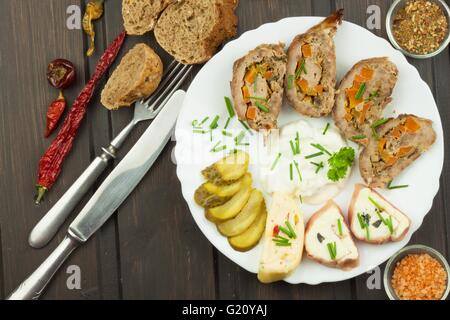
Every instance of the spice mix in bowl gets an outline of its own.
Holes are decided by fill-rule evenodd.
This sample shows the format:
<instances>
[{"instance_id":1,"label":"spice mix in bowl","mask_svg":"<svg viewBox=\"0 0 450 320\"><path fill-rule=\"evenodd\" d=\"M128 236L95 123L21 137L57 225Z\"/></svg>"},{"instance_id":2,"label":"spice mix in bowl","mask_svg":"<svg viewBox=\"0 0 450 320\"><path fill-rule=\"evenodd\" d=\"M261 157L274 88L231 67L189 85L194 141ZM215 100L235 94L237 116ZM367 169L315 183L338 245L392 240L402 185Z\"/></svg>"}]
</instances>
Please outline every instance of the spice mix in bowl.
<instances>
[{"instance_id":1,"label":"spice mix in bowl","mask_svg":"<svg viewBox=\"0 0 450 320\"><path fill-rule=\"evenodd\" d=\"M449 282L449 267L447 262L441 254L432 248L420 245L414 245L405 248L396 253L387 263L384 275L384 284L386 292L391 300L440 300L446 298L450 289Z\"/></svg>"},{"instance_id":2,"label":"spice mix in bowl","mask_svg":"<svg viewBox=\"0 0 450 320\"><path fill-rule=\"evenodd\" d=\"M406 55L416 58L427 58L436 55L446 48L450 41L449 26L450 9L444 1L438 0L397 0L391 7L388 13L386 22L387 26L387 33L392 44Z\"/></svg>"}]
</instances>

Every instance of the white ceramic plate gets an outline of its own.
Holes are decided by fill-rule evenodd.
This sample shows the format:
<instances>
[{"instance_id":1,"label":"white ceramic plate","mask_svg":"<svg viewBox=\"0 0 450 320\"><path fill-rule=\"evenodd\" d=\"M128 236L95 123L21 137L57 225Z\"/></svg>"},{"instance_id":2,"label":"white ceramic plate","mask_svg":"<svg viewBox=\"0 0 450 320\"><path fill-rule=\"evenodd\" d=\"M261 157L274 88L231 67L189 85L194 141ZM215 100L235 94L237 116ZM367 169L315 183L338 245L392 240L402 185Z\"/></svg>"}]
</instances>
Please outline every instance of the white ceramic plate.
<instances>
[{"instance_id":1,"label":"white ceramic plate","mask_svg":"<svg viewBox=\"0 0 450 320\"><path fill-rule=\"evenodd\" d=\"M292 283L303 283L314 284L346 280L368 271L382 263L408 242L411 236L420 226L424 217L430 209L434 198L439 188L439 179L443 164L443 130L437 107L429 87L421 78L417 70L409 64L403 55L392 47L388 42L357 25L345 21L339 28L335 38L337 59L337 73L338 81L358 60L379 56L388 56L399 68L399 79L393 93L393 102L386 108L385 117L405 113L410 113L433 120L438 139L433 147L408 168L395 180L395 184L409 184L409 188L393 190L384 190L380 192L406 213L413 221L409 232L403 241L379 246L358 242L360 257L360 266L350 271L344 271L326 267L304 258L300 265L285 281ZM295 35L300 34L323 19L319 17L291 17L272 23L263 25L257 29L245 33L239 38L229 43L204 66L192 83L187 93L176 128L177 143L175 153L177 164L177 173L181 182L183 195L197 224L208 240L222 253L243 268L253 273L257 273L261 244L248 252L243 253L233 250L228 243L226 238L220 235L214 224L205 219L203 210L193 200L194 191L203 181L200 170L222 157L224 153L213 153L209 150L219 141L225 141L221 133L227 114L223 100L223 96L230 96L229 82L232 77L232 63L259 44L283 42L288 46ZM212 143L209 134L192 134L192 121L209 116L211 120L216 114L220 116L219 129L215 131ZM355 183L362 182L356 162L346 188L334 199L346 214ZM291 107L285 104L279 120L279 126L304 117L294 112ZM260 137L256 134L247 138L250 143L249 151L252 158L256 156L256 142ZM306 119L315 125L324 127L327 122L333 123L330 118L316 119ZM321 207L304 205L302 209L307 220L315 210ZM258 168L251 162L250 170L254 177L254 185L258 187ZM228 129L241 131L242 126L234 117ZM229 146L233 144L232 139L227 142Z\"/></svg>"}]
</instances>

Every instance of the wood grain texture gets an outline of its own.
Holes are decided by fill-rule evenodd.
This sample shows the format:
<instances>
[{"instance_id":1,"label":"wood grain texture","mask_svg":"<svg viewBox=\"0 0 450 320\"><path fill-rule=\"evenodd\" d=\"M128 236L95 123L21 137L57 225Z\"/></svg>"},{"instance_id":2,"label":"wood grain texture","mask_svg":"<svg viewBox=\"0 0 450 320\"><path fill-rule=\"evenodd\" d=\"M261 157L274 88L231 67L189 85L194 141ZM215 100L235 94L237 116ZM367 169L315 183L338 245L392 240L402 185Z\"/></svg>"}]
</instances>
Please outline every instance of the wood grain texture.
<instances>
[{"instance_id":1,"label":"wood grain texture","mask_svg":"<svg viewBox=\"0 0 450 320\"><path fill-rule=\"evenodd\" d=\"M104 18L96 23L97 49L93 57L85 58L86 38L80 30L68 30L65 26L67 6L74 4L84 6L86 0L41 0L38 5L32 0L1 0L0 5L0 27L3 32L0 38L0 288L0 298L4 297L41 263L63 238L68 221L58 235L46 248L39 250L31 249L26 242L29 232L42 215L50 208L100 151L132 118L133 110L125 108L111 113L99 103L99 93L107 78L103 79L89 107L73 149L64 166L63 173L41 207L35 207L32 200L38 160L51 141L43 138L46 108L58 93L45 82L45 67L51 59L63 57L76 63L78 73L77 84L65 92L68 100L72 102L92 73L102 52L122 29L121 0L106 0ZM44 295L45 299L349 299L386 299L384 290L368 290L366 282L370 274L364 274L352 280L314 286L281 284L261 285L254 275L243 270L214 249L197 227L181 194L180 184L176 176L172 153L175 142L171 141L151 170L110 221L84 246L78 250L60 270ZM237 13L239 17L238 35L266 23L277 21L285 17L310 15L325 16L338 8L345 8L345 19L365 27L367 17L366 10L369 5L379 5L383 18L392 1L380 0L241 0ZM414 235L410 243L422 243L433 247L449 256L450 222L445 213L450 207L448 196L450 188L450 152L446 140L445 159L440 191L421 228ZM450 55L448 49L437 57L424 61L410 60L433 91L441 114L445 137L450 134L450 115L448 111L450 100ZM138 42L145 42L155 49L167 67L172 59L157 45L152 33L141 37L129 37L114 66L118 63L125 52ZM82 273L82 290L68 290L66 268L70 265L79 265ZM116 163L120 161L149 124L143 123L137 128L120 152ZM79 212L88 199L88 194L73 213L70 220ZM372 32L387 38L383 20L381 29ZM201 67L197 66L184 87L186 88ZM96 188L101 182L104 176L99 179Z\"/></svg>"}]
</instances>

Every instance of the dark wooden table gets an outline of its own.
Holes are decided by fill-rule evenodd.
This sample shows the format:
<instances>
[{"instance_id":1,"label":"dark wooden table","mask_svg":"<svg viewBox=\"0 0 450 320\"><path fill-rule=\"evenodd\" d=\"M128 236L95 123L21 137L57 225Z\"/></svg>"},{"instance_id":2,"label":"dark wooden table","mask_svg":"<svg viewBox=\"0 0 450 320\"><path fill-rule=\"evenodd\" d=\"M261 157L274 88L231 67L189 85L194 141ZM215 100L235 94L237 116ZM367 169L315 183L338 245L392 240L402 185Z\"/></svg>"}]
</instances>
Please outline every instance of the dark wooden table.
<instances>
[{"instance_id":1,"label":"dark wooden table","mask_svg":"<svg viewBox=\"0 0 450 320\"><path fill-rule=\"evenodd\" d=\"M29 247L27 239L30 230L88 165L104 145L125 126L132 116L131 108L110 113L100 105L97 92L59 179L43 205L35 208L33 198L38 161L50 141L43 138L46 106L58 93L45 82L46 63L55 58L64 57L76 63L79 77L76 86L66 91L68 100L72 101L90 76L101 53L122 29L121 0L106 0L105 16L97 25L97 53L90 60L85 57L86 39L80 30L69 30L66 26L68 5L85 5L83 0L0 0L0 8L0 136L0 297L5 297L31 272L41 263L63 238L65 229L44 249L36 250ZM368 289L366 284L369 274L364 274L352 280L315 286L280 283L262 285L257 281L256 276L245 271L220 254L205 238L195 224L182 197L171 156L175 142L171 142L135 191L101 230L69 259L60 270L44 295L44 299L354 299L386 299L383 289ZM337 8L345 7L345 19L366 27L367 11L369 4L381 7L382 29L372 31L385 38L384 18L391 1L377 0L242 0L237 12L239 19L238 35L266 23L290 16L325 16ZM419 230L413 236L411 242L430 245L449 257L450 221L446 214L450 204L450 149L447 144L440 191L434 200L434 204ZM436 57L424 61L410 60L431 88L439 107L446 137L450 132L450 62L448 49ZM152 33L141 37L128 37L122 54L136 42L146 42L156 49L166 63L171 59L157 46ZM69 276L66 269L72 265L80 266L81 273L81 289L69 290L66 283ZM142 124L133 134L120 154L119 161L145 129L147 124ZM72 219L87 201L87 195L71 217Z\"/></svg>"}]
</instances>

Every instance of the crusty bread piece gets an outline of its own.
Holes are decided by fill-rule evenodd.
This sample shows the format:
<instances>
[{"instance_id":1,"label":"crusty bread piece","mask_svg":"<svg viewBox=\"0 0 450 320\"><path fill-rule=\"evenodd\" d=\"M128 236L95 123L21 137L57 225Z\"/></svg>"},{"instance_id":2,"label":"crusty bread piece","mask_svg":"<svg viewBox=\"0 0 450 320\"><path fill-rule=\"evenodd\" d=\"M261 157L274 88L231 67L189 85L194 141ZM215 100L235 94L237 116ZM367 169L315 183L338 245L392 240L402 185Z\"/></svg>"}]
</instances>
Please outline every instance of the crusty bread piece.
<instances>
[{"instance_id":1,"label":"crusty bread piece","mask_svg":"<svg viewBox=\"0 0 450 320\"><path fill-rule=\"evenodd\" d=\"M146 44L140 43L130 50L122 59L120 63L110 77L101 94L101 103L107 108L111 110L117 109L121 107L128 106L140 99L148 96L156 90L161 80L163 72L163 65L161 60L157 54Z\"/></svg>"},{"instance_id":2,"label":"crusty bread piece","mask_svg":"<svg viewBox=\"0 0 450 320\"><path fill-rule=\"evenodd\" d=\"M284 51L284 44L264 44L260 45L235 62L233 66L233 78L230 84L236 112L240 120L247 121L251 128L255 130L265 129L266 130L277 128L277 119L282 107L282 101L284 89L283 87L286 68L287 57ZM256 110L256 115L252 120L247 117L249 108ZM254 72L253 82L249 82L247 74ZM262 110L256 106L258 103L266 107L268 112ZM247 89L248 97L244 96L244 89ZM258 101L253 99L258 97Z\"/></svg>"},{"instance_id":3,"label":"crusty bread piece","mask_svg":"<svg viewBox=\"0 0 450 320\"><path fill-rule=\"evenodd\" d=\"M333 39L338 26L341 22L343 17L343 9L340 9L304 33L295 37L288 50L287 75L285 79L286 95L288 103L298 112L304 115L312 117L321 117L329 114L334 106L334 102L336 78L336 58L334 41Z\"/></svg>"},{"instance_id":4,"label":"crusty bread piece","mask_svg":"<svg viewBox=\"0 0 450 320\"><path fill-rule=\"evenodd\" d=\"M375 244L381 244L390 241L400 241L404 238L408 231L411 223L410 219L403 213L374 190L364 185L356 184L349 208L348 217L351 231L356 238L362 241Z\"/></svg>"},{"instance_id":5,"label":"crusty bread piece","mask_svg":"<svg viewBox=\"0 0 450 320\"><path fill-rule=\"evenodd\" d=\"M202 63L210 59L216 52L220 44L235 35L237 24L237 18L234 12L238 2L237 0L182 0L168 6L166 10L162 13L155 27L155 35L158 42L161 46L179 62L187 64L197 64Z\"/></svg>"},{"instance_id":6,"label":"crusty bread piece","mask_svg":"<svg viewBox=\"0 0 450 320\"><path fill-rule=\"evenodd\" d=\"M154 29L154 27L160 14L168 5L177 0L122 0L122 14L124 22L124 26L128 35L142 35Z\"/></svg>"},{"instance_id":7,"label":"crusty bread piece","mask_svg":"<svg viewBox=\"0 0 450 320\"><path fill-rule=\"evenodd\" d=\"M383 125L377 128L377 137L369 134L369 142L367 146L361 153L359 159L359 164L361 176L370 187L377 188L385 188L390 181L400 174L403 170L414 162L418 157L429 149L434 143L436 139L436 134L433 128L431 120L420 118L414 115L403 114L394 119L391 119Z\"/></svg>"},{"instance_id":8,"label":"crusty bread piece","mask_svg":"<svg viewBox=\"0 0 450 320\"><path fill-rule=\"evenodd\" d=\"M311 216L306 226L305 235L305 250L308 257L322 264L333 267L349 270L359 265L359 257L358 250L352 238L351 233L347 225L339 207L334 201L329 200L326 205ZM332 257L328 246L336 248L336 256Z\"/></svg>"},{"instance_id":9,"label":"crusty bread piece","mask_svg":"<svg viewBox=\"0 0 450 320\"><path fill-rule=\"evenodd\" d=\"M387 57L378 57L358 61L347 73L343 78L336 93L335 104L333 110L333 118L337 127L341 130L346 138L363 145L368 143L367 135L370 136L370 126L377 120L381 118L385 107L392 101L391 95L397 81L398 74L398 70L395 64L390 61ZM362 77L363 70L372 72L372 75L368 74L366 78ZM362 93L360 98L356 98L355 90L357 90ZM350 102L349 95L355 96ZM364 90L360 90L364 82Z\"/></svg>"},{"instance_id":10,"label":"crusty bread piece","mask_svg":"<svg viewBox=\"0 0 450 320\"><path fill-rule=\"evenodd\" d=\"M301 261L304 244L304 228L303 215L299 208L299 201L290 194L279 192L274 192L268 208L268 214L264 236L263 245L259 266L258 279L263 283L269 283L281 280L288 276L291 272L297 268ZM280 229L284 227L287 228L286 221L288 221L295 232L295 238L289 238L289 245L283 246L277 245L274 239L274 230ZM281 231L277 234L287 239L289 237Z\"/></svg>"}]
</instances>

